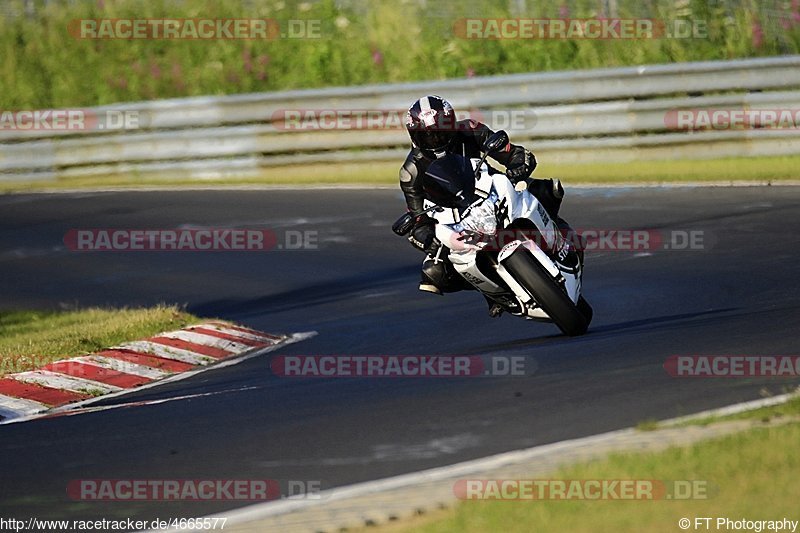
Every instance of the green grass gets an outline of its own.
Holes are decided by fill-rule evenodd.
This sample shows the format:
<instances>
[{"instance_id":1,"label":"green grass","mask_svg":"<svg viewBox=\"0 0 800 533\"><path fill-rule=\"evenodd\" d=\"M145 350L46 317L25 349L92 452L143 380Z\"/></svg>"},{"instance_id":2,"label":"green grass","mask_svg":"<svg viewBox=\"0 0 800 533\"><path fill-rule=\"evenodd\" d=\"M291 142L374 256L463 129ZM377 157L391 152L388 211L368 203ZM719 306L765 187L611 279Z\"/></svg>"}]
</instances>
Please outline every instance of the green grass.
<instances>
[{"instance_id":1,"label":"green grass","mask_svg":"<svg viewBox=\"0 0 800 533\"><path fill-rule=\"evenodd\" d=\"M566 468L546 477L550 479L614 479L685 480L704 481L709 489L708 499L640 501L462 501L452 510L438 512L426 518L419 518L383 528L378 531L453 532L481 532L490 531L517 532L540 531L601 532L640 531L673 533L680 530L678 520L684 517L729 517L733 519L797 519L797 478L800 474L800 458L795 451L800 438L800 424L787 424L782 426L758 428L682 448L673 448L657 453L633 454L614 454L601 461Z\"/></svg>"},{"instance_id":2,"label":"green grass","mask_svg":"<svg viewBox=\"0 0 800 533\"><path fill-rule=\"evenodd\" d=\"M648 419L640 422L636 425L636 429L643 432L652 431L659 429L659 421L652 419Z\"/></svg>"},{"instance_id":3,"label":"green grass","mask_svg":"<svg viewBox=\"0 0 800 533\"><path fill-rule=\"evenodd\" d=\"M640 161L621 163L569 164L550 164L545 161L537 169L535 174L545 176L557 176L568 182L573 180L577 182L681 182L704 181L766 181L792 179L797 179L797 170L800 166L800 155L780 157L725 158L718 159L698 160Z\"/></svg>"},{"instance_id":4,"label":"green grass","mask_svg":"<svg viewBox=\"0 0 800 533\"><path fill-rule=\"evenodd\" d=\"M112 309L93 308L68 311L0 311L0 375L35 369L53 361L94 352L122 342L142 339L163 331L174 330L198 321L198 318L174 306L162 305L150 308Z\"/></svg>"},{"instance_id":5,"label":"green grass","mask_svg":"<svg viewBox=\"0 0 800 533\"><path fill-rule=\"evenodd\" d=\"M687 160L581 164L562 164L542 162L533 177L560 177L567 187L571 184L589 183L597 184L714 182L767 181L781 181L797 179L797 170L800 166L800 156L781 157L737 158L691 161ZM264 168L259 177L212 179L175 179L167 175L142 177L130 176L101 176L89 178L65 178L52 181L12 182L0 181L0 192L21 192L28 191L91 188L134 187L186 187L190 186L285 185L296 187L312 185L378 185L397 186L399 162L394 162L291 166Z\"/></svg>"},{"instance_id":6,"label":"green grass","mask_svg":"<svg viewBox=\"0 0 800 533\"><path fill-rule=\"evenodd\" d=\"M159 98L244 93L291 89L454 78L515 73L796 54L800 49L800 8L788 2L781 11L762 2L687 0L683 2L618 0L616 17L706 21L708 35L682 39L463 39L453 30L459 18L602 18L608 16L596 0L528 4L528 9L519 13L520 2L469 3L378 0L363 2L277 0L220 1L216 0L152 0L82 0L71 2L5 0L6 12L26 13L26 6L36 6L32 16L0 16L0 109L22 109L97 105ZM212 41L178 40L75 39L68 31L70 21L84 19L212 18L272 18L286 33L290 20L319 23L319 38L225 39Z\"/></svg>"}]
</instances>

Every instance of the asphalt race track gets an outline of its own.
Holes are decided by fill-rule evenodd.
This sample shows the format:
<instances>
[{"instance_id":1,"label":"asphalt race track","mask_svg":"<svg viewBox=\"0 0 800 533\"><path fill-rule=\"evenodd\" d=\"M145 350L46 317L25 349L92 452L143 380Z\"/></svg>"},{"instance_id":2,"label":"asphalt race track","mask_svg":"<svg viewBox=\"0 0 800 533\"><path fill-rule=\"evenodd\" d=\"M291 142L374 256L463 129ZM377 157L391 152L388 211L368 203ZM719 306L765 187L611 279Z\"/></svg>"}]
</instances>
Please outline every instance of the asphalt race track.
<instances>
[{"instance_id":1,"label":"asphalt race track","mask_svg":"<svg viewBox=\"0 0 800 533\"><path fill-rule=\"evenodd\" d=\"M561 214L577 228L653 229L659 236L688 231L703 236L702 250L588 251L584 293L595 308L595 319L586 337L564 338L554 326L506 316L490 320L482 297L468 291L439 298L416 291L421 255L389 229L405 208L399 190L286 190L74 193L0 196L0 309L103 305L134 306L163 302L185 304L193 313L230 319L267 332L317 331L319 335L275 353L105 402L109 403L216 392L190 399L0 426L0 516L19 518L164 518L207 515L241 505L236 502L81 502L68 499L66 485L74 479L232 479L319 480L327 488L438 466L496 453L630 426L647 419L662 419L778 393L799 384L792 378L704 379L671 378L663 368L665 358L675 354L798 355L800 322L800 187L570 189ZM527 377L423 379L302 379L271 376L268 358L283 354L451 354L524 356L535 372ZM312 232L318 249L259 252L75 252L64 248L64 234L74 228L170 229L180 227L247 228Z\"/></svg>"}]
</instances>

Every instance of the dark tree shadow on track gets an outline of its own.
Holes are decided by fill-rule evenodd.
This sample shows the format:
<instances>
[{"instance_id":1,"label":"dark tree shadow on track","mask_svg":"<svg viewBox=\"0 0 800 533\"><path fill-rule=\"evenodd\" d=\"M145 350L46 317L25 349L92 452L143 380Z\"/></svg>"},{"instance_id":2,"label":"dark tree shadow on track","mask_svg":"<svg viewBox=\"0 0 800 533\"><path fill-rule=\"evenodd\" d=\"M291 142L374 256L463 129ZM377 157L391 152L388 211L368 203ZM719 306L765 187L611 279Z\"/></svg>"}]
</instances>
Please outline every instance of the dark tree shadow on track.
<instances>
[{"instance_id":1,"label":"dark tree shadow on track","mask_svg":"<svg viewBox=\"0 0 800 533\"><path fill-rule=\"evenodd\" d=\"M768 207L750 209L745 211L729 212L713 215L704 215L696 217L684 218L680 220L673 220L657 224L647 225L647 229L673 229L676 227L682 227L694 224L723 221L723 220L739 218L753 215L766 214L774 215L776 213L782 211L791 211L796 210L796 206L792 205Z\"/></svg>"},{"instance_id":2,"label":"dark tree shadow on track","mask_svg":"<svg viewBox=\"0 0 800 533\"><path fill-rule=\"evenodd\" d=\"M506 350L544 344L551 344L555 342L579 342L583 340L592 340L621 332L628 332L634 329L656 325L662 327L677 325L682 321L691 320L701 317L716 317L721 314L739 310L742 308L724 308L699 312L667 315L598 326L594 327L591 326L585 335L577 337L568 337L562 334L555 334L491 345L482 346L476 348L478 352L501 350Z\"/></svg>"},{"instance_id":3,"label":"dark tree shadow on track","mask_svg":"<svg viewBox=\"0 0 800 533\"><path fill-rule=\"evenodd\" d=\"M189 307L189 312L202 316L220 316L242 318L250 316L307 308L312 306L335 302L362 292L385 289L391 286L401 284L408 287L409 292L416 290L416 282L420 265L414 265L357 274L352 276L308 285L295 289L251 299L223 299L200 303Z\"/></svg>"}]
</instances>

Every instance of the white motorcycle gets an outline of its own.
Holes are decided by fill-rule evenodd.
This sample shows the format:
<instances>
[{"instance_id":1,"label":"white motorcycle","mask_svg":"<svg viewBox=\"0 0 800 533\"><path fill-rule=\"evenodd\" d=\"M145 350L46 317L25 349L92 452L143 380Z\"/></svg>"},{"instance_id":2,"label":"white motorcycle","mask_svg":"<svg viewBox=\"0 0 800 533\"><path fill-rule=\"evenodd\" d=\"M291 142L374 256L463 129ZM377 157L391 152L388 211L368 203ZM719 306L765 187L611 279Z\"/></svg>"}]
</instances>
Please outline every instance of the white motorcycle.
<instances>
[{"instance_id":1,"label":"white motorcycle","mask_svg":"<svg viewBox=\"0 0 800 533\"><path fill-rule=\"evenodd\" d=\"M481 159L467 159L453 153L431 163L422 181L427 198L425 211L436 220L436 237L449 251L448 257L458 274L489 299L498 303L509 313L532 320L553 322L568 336L584 335L592 318L592 308L581 294L583 259L579 244L563 235L561 229L536 198L525 189L519 191L503 173L490 174L485 161L488 153L506 145L509 137L502 130L487 138ZM414 228L415 219L408 212L392 226L397 235L406 235Z\"/></svg>"}]
</instances>

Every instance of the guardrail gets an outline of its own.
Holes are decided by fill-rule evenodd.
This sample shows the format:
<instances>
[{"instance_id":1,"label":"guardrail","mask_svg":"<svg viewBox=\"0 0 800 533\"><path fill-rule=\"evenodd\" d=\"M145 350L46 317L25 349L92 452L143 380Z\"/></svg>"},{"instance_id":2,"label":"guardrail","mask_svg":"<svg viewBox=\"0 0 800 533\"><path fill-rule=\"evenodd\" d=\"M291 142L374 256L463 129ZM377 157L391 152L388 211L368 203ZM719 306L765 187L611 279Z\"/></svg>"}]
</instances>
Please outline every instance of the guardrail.
<instances>
[{"instance_id":1,"label":"guardrail","mask_svg":"<svg viewBox=\"0 0 800 533\"><path fill-rule=\"evenodd\" d=\"M0 180L27 180L120 174L157 175L173 178L257 175L262 167L308 163L401 161L410 143L401 123L375 129L292 129L279 119L288 111L332 111L343 117L369 111L400 115L419 96L432 93L446 96L456 108L477 117L513 113L518 123L508 129L513 141L531 147L541 159L578 162L800 154L800 130L793 128L677 131L668 117L680 110L707 109L800 110L800 56L500 76L443 81L151 101L91 108L89 114L103 116L109 112L137 117L136 129L68 131L4 129L0 125Z\"/></svg>"}]
</instances>

